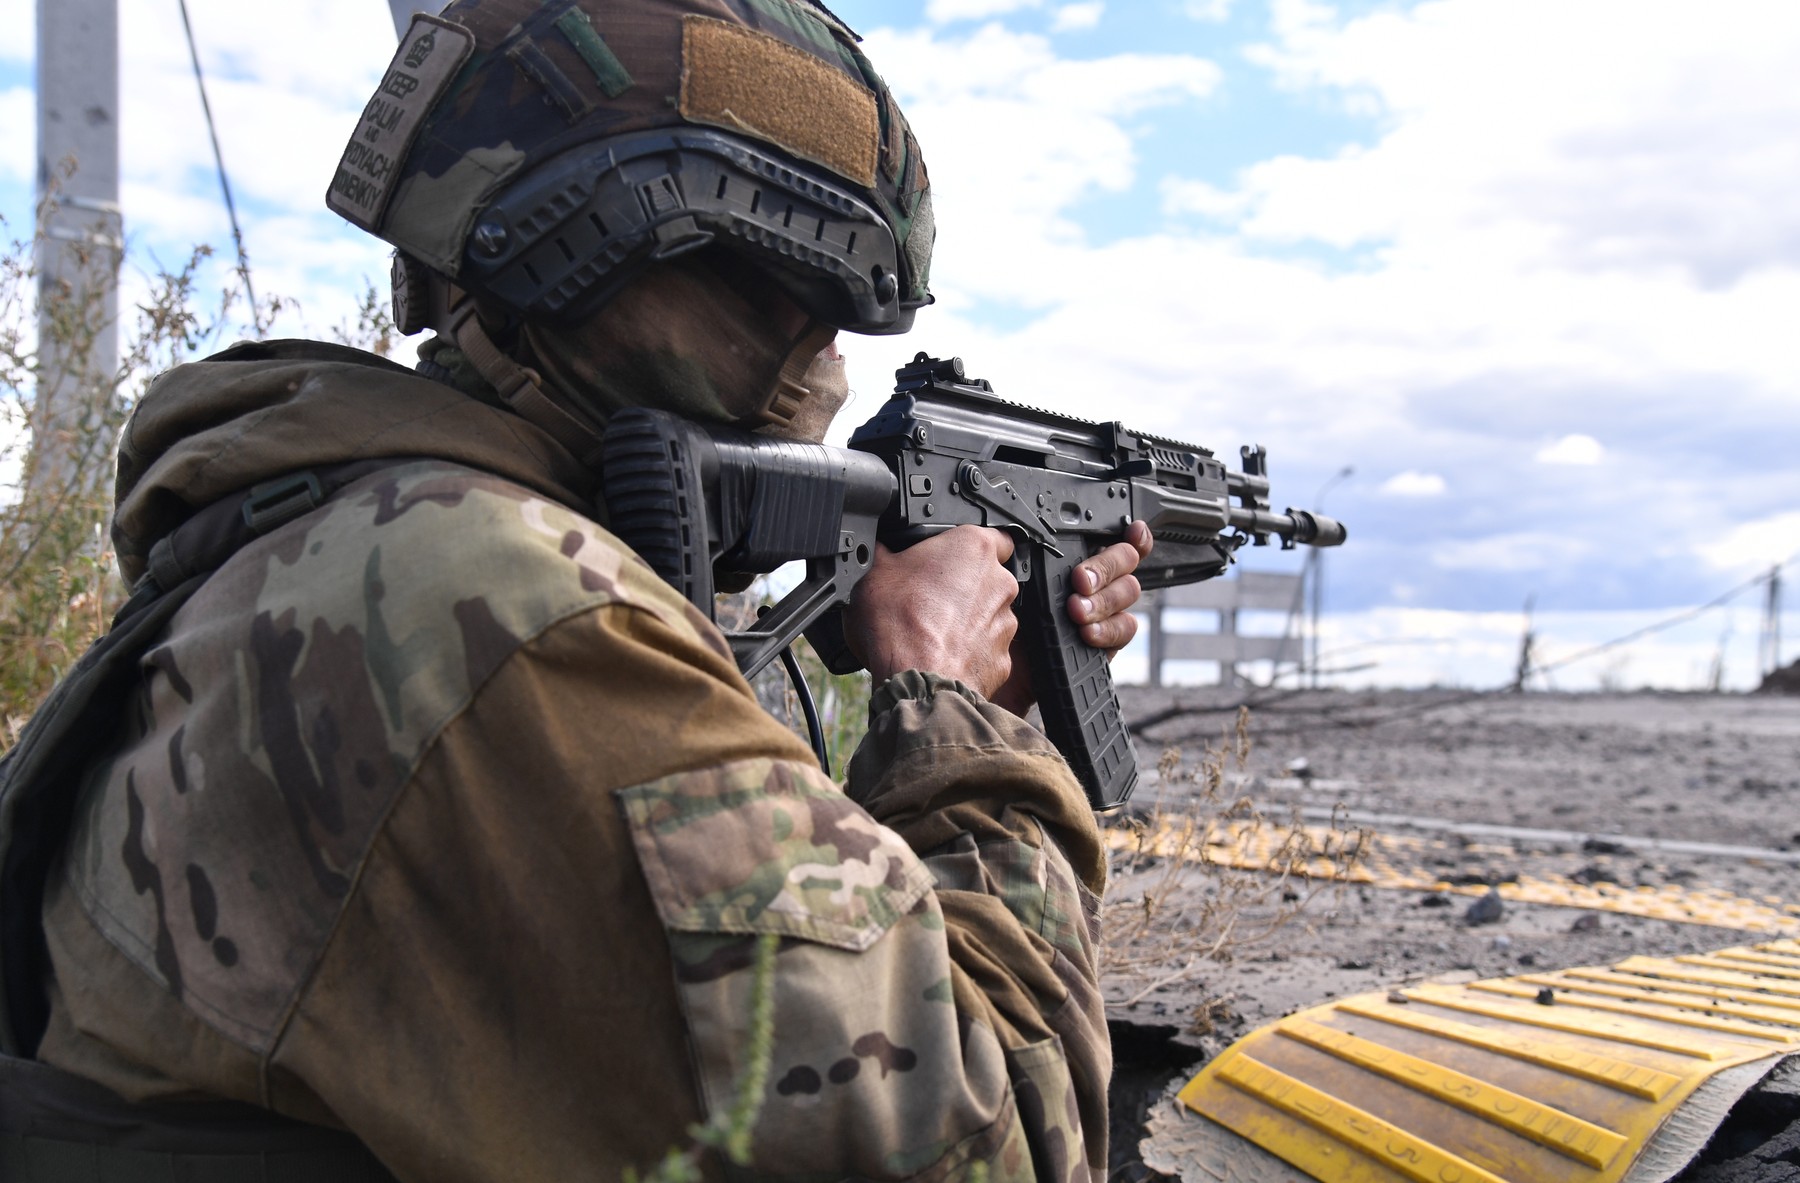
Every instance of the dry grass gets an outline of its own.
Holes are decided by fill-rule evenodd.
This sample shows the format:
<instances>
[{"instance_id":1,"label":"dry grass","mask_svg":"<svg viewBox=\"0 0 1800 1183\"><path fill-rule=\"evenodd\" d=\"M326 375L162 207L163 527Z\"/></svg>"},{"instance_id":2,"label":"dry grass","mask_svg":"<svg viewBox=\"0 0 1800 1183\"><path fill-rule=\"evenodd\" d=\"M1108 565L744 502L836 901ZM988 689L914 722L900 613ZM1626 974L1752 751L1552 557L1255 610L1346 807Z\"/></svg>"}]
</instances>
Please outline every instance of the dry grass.
<instances>
[{"instance_id":1,"label":"dry grass","mask_svg":"<svg viewBox=\"0 0 1800 1183\"><path fill-rule=\"evenodd\" d=\"M288 302L277 296L249 305L239 275L217 294L199 290L210 248L197 245L181 265L151 274L141 303L117 312L118 356L103 356L109 297L117 290L120 260L106 244L72 243L61 274L82 276L82 282L42 283L36 257L61 187L74 172L67 161L51 180L28 239L14 238L12 228L0 218L0 751L12 746L42 698L107 626L127 593L116 572L106 530L111 513L116 441L130 409L159 372L220 348L236 337L262 337ZM357 321L334 332L338 340L386 354L393 344L392 322L372 284L362 298Z\"/></svg>"},{"instance_id":2,"label":"dry grass","mask_svg":"<svg viewBox=\"0 0 1800 1183\"><path fill-rule=\"evenodd\" d=\"M1158 762L1159 784L1148 809L1121 818L1106 832L1112 847L1111 889L1102 911L1101 969L1105 980L1122 989L1116 1007L1129 1007L1158 991L1202 977L1208 965L1228 963L1271 942L1301 919L1309 904L1355 866L1368 837L1335 821L1322 840L1294 817L1279 822L1262 815L1248 797L1228 797L1227 774L1244 770L1251 751L1247 710L1192 761L1178 747L1165 750ZM1229 865L1221 856L1267 836L1274 852L1256 869ZM1207 998L1194 1010L1192 1027L1204 1034L1228 1013L1229 999ZM1329 876L1315 873L1320 858L1333 869Z\"/></svg>"}]
</instances>

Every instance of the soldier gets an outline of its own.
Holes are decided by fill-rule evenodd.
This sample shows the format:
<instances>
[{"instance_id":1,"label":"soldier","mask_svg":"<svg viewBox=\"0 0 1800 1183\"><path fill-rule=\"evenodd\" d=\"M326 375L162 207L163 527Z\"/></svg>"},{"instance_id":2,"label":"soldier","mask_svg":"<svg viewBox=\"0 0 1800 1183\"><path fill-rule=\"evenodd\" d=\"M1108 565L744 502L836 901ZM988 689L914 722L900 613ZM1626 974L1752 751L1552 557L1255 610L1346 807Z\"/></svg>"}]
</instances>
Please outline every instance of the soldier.
<instances>
[{"instance_id":1,"label":"soldier","mask_svg":"<svg viewBox=\"0 0 1800 1183\"><path fill-rule=\"evenodd\" d=\"M133 705L82 776L64 854L45 879L43 996L18 1001L18 959L8 956L13 1042L38 1060L12 1104L110 1115L43 1120L0 1141L9 1178L169 1178L177 1158L217 1179L352 1177L483 1181L612 1178L683 1143L691 1123L730 1109L757 1053L748 1019L760 938L772 938L773 1041L747 1165L766 1176L872 1178L1101 1179L1105 1171L1108 1047L1093 945L1105 864L1094 819L1065 763L1019 715L1029 695L1007 652L1015 629L1006 535L967 526L875 562L848 615L847 634L875 681L869 732L840 791L795 736L760 709L718 630L603 527L593 463L608 414L634 404L816 440L847 392L834 331L903 332L928 300L932 196L916 138L847 27L808 0L457 0L441 18L417 17L360 121L329 191L332 208L398 247L395 299L406 328L435 327L418 373L345 348L298 341L243 345L163 376L135 411L122 443L114 540L129 584L169 561L157 544L196 512L248 487L259 532L192 593L142 659ZM1114 649L1130 639L1142 526L1088 563L1069 608L1091 644Z\"/></svg>"}]
</instances>

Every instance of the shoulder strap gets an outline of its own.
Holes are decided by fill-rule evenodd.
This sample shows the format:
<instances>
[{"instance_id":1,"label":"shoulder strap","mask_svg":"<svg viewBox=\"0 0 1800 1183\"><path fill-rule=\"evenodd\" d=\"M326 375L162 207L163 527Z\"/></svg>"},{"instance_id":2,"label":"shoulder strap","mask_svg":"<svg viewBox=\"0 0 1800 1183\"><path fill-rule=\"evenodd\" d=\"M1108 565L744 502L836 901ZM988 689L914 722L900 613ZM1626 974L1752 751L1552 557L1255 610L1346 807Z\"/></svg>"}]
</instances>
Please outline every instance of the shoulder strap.
<instances>
[{"instance_id":1,"label":"shoulder strap","mask_svg":"<svg viewBox=\"0 0 1800 1183\"><path fill-rule=\"evenodd\" d=\"M152 548L147 572L113 620L112 628L89 648L33 715L16 744L0 763L0 1053L29 1059L35 1051L49 1014L41 985L48 960L40 919L47 877L65 842L84 764L112 735L124 700L138 675L139 661L161 635L170 618L221 564L245 544L312 510L348 484L378 470L409 462L411 458L380 458L291 473L204 507Z\"/></svg>"},{"instance_id":2,"label":"shoulder strap","mask_svg":"<svg viewBox=\"0 0 1800 1183\"><path fill-rule=\"evenodd\" d=\"M30 1183L166 1183L177 1179L227 1183L393 1183L393 1177L353 1134L299 1122L251 1105L223 1101L152 1105L129 1103L100 1085L51 1066L0 1054L0 1179Z\"/></svg>"}]
</instances>

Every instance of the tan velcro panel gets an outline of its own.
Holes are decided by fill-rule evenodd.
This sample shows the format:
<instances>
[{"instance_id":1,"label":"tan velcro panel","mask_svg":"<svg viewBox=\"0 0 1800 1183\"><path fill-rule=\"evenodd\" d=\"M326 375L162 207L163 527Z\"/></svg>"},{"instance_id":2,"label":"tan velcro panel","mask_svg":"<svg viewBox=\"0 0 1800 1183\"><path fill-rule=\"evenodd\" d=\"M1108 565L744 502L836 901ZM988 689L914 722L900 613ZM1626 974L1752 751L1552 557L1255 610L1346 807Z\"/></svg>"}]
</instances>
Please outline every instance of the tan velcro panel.
<instances>
[{"instance_id":1,"label":"tan velcro panel","mask_svg":"<svg viewBox=\"0 0 1800 1183\"><path fill-rule=\"evenodd\" d=\"M738 130L770 143L799 158L817 163L864 187L874 187L880 150L879 116L875 94L832 65L775 37L716 19L689 14L684 17L680 113L687 121Z\"/></svg>"}]
</instances>

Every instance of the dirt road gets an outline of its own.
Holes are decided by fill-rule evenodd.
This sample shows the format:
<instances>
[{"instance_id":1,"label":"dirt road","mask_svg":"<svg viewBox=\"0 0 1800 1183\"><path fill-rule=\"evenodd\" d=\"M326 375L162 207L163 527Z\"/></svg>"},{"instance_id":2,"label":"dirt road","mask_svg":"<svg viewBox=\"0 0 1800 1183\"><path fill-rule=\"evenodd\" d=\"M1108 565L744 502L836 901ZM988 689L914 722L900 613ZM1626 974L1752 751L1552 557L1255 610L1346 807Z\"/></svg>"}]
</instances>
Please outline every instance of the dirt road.
<instances>
[{"instance_id":1,"label":"dirt road","mask_svg":"<svg viewBox=\"0 0 1800 1183\"><path fill-rule=\"evenodd\" d=\"M1267 698L1252 708L1253 773L1263 778L1270 800L1295 799L1281 779L1292 760L1305 760L1312 784L1307 800L1338 800L1355 808L1529 827L1772 847L1800 847L1800 697L1676 694L1588 695L1473 695L1428 692L1319 693ZM1211 713L1178 715L1144 730L1138 744L1147 755L1167 745L1191 745L1217 738L1223 721L1217 709L1245 697L1208 690L1159 691L1127 686L1121 693L1128 720L1151 719L1176 707L1202 705Z\"/></svg>"}]
</instances>

